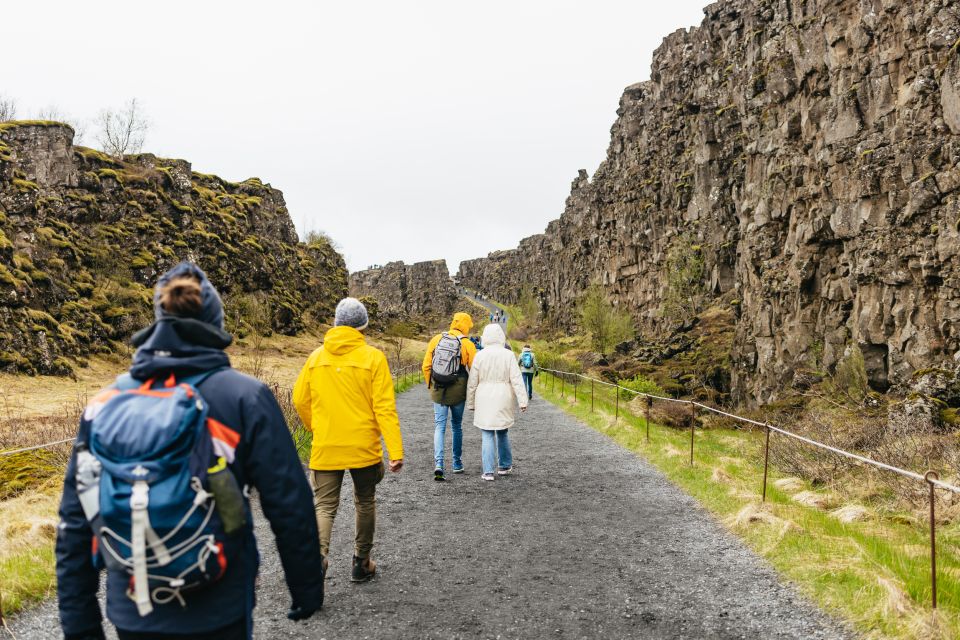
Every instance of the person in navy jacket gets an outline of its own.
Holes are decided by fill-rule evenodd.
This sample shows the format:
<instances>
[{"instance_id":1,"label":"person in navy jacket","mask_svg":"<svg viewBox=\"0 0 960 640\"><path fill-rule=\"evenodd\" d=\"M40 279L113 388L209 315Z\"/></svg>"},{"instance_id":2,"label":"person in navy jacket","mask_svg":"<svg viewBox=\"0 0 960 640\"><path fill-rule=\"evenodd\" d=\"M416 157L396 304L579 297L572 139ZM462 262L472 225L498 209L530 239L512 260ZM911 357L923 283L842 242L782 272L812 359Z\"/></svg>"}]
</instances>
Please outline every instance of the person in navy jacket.
<instances>
[{"instance_id":1,"label":"person in navy jacket","mask_svg":"<svg viewBox=\"0 0 960 640\"><path fill-rule=\"evenodd\" d=\"M274 533L292 602L288 617L294 620L307 619L323 605L323 577L318 532L310 489L280 407L266 384L233 370L224 350L233 340L223 329L223 306L216 290L196 264L182 263L159 278L154 297L156 322L132 337L137 348L129 374L138 381L175 375L181 377L217 370L197 386L209 407L209 416L223 428L220 446L233 447L230 468L240 485L256 489L262 509ZM156 605L151 613L141 618L134 601L126 594L130 577L120 571L108 571L106 584L107 616L117 629L120 640L204 639L233 640L252 638L252 617L259 560L249 507L241 554L216 584L184 595L186 607L175 601ZM90 421L83 418L65 478L56 548L60 623L66 640L104 639L101 610L98 602L99 572L92 560L93 531L84 515L76 489L76 447L88 440Z\"/></svg>"}]
</instances>

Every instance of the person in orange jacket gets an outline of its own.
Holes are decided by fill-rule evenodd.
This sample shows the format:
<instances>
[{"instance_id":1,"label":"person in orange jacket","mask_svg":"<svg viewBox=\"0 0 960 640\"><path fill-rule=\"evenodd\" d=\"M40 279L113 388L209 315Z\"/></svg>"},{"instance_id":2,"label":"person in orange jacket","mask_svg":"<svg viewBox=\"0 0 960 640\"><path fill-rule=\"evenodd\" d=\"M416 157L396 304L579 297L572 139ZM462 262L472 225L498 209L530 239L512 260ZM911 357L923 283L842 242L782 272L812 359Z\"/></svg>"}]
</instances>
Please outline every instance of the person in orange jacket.
<instances>
[{"instance_id":1,"label":"person in orange jacket","mask_svg":"<svg viewBox=\"0 0 960 640\"><path fill-rule=\"evenodd\" d=\"M297 379L293 394L293 402L305 426L313 435L310 465L323 562L327 567L332 526L337 512L344 473L349 470L354 486L354 500L356 512L356 535L351 582L364 582L375 576L376 564L370 557L374 539L376 519L375 488L384 476L382 437L388 451L390 472L399 472L403 465L403 446L391 374L383 352L366 344L362 331L368 326L368 314L363 304L354 298L345 298L336 307L335 326L326 333L323 345L311 354Z\"/></svg>"},{"instance_id":2,"label":"person in orange jacket","mask_svg":"<svg viewBox=\"0 0 960 640\"><path fill-rule=\"evenodd\" d=\"M435 465L434 480L444 481L444 441L448 414L452 430L452 468L454 473L462 473L464 469L462 461L462 421L465 404L469 370L478 349L468 337L473 325L472 317L466 313L459 312L454 315L449 330L433 337L428 346L422 365L423 374L431 391L431 398L434 404L435 424L434 449Z\"/></svg>"}]
</instances>

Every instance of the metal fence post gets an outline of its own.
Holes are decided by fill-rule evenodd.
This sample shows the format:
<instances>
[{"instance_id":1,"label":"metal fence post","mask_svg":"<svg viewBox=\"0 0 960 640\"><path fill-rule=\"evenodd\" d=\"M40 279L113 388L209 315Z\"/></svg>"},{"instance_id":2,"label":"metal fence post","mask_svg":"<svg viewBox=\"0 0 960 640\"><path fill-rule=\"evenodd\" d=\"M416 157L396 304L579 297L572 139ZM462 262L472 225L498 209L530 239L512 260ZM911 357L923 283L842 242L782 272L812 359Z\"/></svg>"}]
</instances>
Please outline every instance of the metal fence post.
<instances>
[{"instance_id":1,"label":"metal fence post","mask_svg":"<svg viewBox=\"0 0 960 640\"><path fill-rule=\"evenodd\" d=\"M924 477L929 486L930 533L931 574L932 600L932 609L937 610L937 579L936 556L936 531L935 508L935 486L932 480L939 480L939 475L936 471L928 470Z\"/></svg>"},{"instance_id":2,"label":"metal fence post","mask_svg":"<svg viewBox=\"0 0 960 640\"><path fill-rule=\"evenodd\" d=\"M573 396L574 400L574 404L576 404L578 399L577 397L578 385L578 378L574 376L574 392Z\"/></svg>"},{"instance_id":3,"label":"metal fence post","mask_svg":"<svg viewBox=\"0 0 960 640\"><path fill-rule=\"evenodd\" d=\"M565 398L565 378L561 376L561 395L564 400Z\"/></svg>"},{"instance_id":4,"label":"metal fence post","mask_svg":"<svg viewBox=\"0 0 960 640\"><path fill-rule=\"evenodd\" d=\"M553 373L551 373L551 393L555 392L555 387L556 375Z\"/></svg>"},{"instance_id":5,"label":"metal fence post","mask_svg":"<svg viewBox=\"0 0 960 640\"><path fill-rule=\"evenodd\" d=\"M769 457L769 447L771 430L769 424L766 424L766 430L764 452L764 464L763 479L762 498L762 502L765 502L767 491L768 465Z\"/></svg>"},{"instance_id":6,"label":"metal fence post","mask_svg":"<svg viewBox=\"0 0 960 640\"><path fill-rule=\"evenodd\" d=\"M594 411L594 381L591 377L591 413L595 412Z\"/></svg>"},{"instance_id":7,"label":"metal fence post","mask_svg":"<svg viewBox=\"0 0 960 640\"><path fill-rule=\"evenodd\" d=\"M690 465L692 466L694 462L694 438L695 432L696 410L696 406L691 400L690 402L691 413L689 418L690 422Z\"/></svg>"},{"instance_id":8,"label":"metal fence post","mask_svg":"<svg viewBox=\"0 0 960 640\"><path fill-rule=\"evenodd\" d=\"M646 442L649 443L650 441L650 412L652 405L653 401L650 396L646 396L645 411Z\"/></svg>"},{"instance_id":9,"label":"metal fence post","mask_svg":"<svg viewBox=\"0 0 960 640\"><path fill-rule=\"evenodd\" d=\"M616 396L615 425L618 421L619 417L619 386L615 386L614 389Z\"/></svg>"}]
</instances>

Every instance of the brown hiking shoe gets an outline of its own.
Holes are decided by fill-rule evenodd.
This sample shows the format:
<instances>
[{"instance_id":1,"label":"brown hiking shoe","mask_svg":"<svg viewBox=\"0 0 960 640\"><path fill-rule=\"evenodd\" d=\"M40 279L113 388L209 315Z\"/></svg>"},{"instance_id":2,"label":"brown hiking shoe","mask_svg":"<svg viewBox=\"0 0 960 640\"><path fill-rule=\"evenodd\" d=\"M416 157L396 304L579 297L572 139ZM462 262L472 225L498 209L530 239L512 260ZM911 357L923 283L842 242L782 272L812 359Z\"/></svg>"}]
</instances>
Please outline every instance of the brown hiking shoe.
<instances>
[{"instance_id":1,"label":"brown hiking shoe","mask_svg":"<svg viewBox=\"0 0 960 640\"><path fill-rule=\"evenodd\" d=\"M353 568L351 578L351 582L365 582L370 580L374 577L376 570L376 563L370 558L361 558L353 556Z\"/></svg>"}]
</instances>

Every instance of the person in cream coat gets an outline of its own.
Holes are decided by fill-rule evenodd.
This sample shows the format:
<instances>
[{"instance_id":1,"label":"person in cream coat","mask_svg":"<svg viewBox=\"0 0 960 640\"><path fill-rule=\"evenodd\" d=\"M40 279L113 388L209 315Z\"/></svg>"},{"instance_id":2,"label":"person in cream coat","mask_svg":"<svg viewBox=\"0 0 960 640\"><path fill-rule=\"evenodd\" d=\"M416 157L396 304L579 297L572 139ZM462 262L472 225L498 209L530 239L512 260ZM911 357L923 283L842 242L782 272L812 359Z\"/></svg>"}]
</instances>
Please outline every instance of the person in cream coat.
<instances>
[{"instance_id":1,"label":"person in cream coat","mask_svg":"<svg viewBox=\"0 0 960 640\"><path fill-rule=\"evenodd\" d=\"M505 348L506 337L500 324L490 324L485 327L482 336L482 350L477 353L470 371L467 392L467 408L474 410L474 425L482 430L482 450L483 480L494 481L494 472L500 475L506 475L512 471L512 455L508 434L509 428L515 424L517 407L522 412L527 410L528 399L517 360L512 351Z\"/></svg>"}]
</instances>

